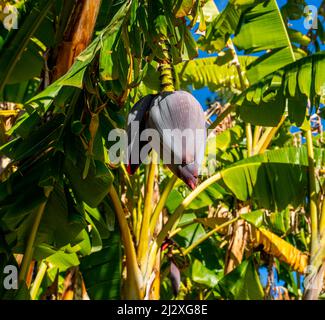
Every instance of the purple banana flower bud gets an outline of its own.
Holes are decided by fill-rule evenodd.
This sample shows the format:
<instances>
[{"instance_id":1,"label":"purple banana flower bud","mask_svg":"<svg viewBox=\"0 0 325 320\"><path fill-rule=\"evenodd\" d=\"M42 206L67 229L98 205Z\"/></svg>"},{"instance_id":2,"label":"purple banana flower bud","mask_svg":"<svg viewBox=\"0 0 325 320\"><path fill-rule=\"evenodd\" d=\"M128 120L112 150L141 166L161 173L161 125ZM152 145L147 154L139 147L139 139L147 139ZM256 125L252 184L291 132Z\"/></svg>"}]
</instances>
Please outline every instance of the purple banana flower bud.
<instances>
[{"instance_id":1,"label":"purple banana flower bud","mask_svg":"<svg viewBox=\"0 0 325 320\"><path fill-rule=\"evenodd\" d=\"M170 278L172 286L174 296L177 297L177 296L179 292L180 285L181 279L181 275L179 270L177 266L171 261L170 266Z\"/></svg>"},{"instance_id":2,"label":"purple banana flower bud","mask_svg":"<svg viewBox=\"0 0 325 320\"><path fill-rule=\"evenodd\" d=\"M164 164L168 166L171 171L185 182L191 189L195 189L198 182L198 174L199 168L203 160L206 141L206 130L204 113L200 104L190 93L183 91L177 91L173 92L164 92L155 96L151 95L144 98L137 103L130 112L128 120L129 129L136 118L140 123L139 130L133 134L128 131L129 143L129 155L128 172L133 173L137 165L132 163L131 156L137 141L141 151L141 141L138 140L141 133L144 129L154 129L158 134L153 136L150 144L159 154Z\"/></svg>"},{"instance_id":3,"label":"purple banana flower bud","mask_svg":"<svg viewBox=\"0 0 325 320\"><path fill-rule=\"evenodd\" d=\"M140 158L140 152L142 148L145 144L145 142L141 141L140 138L141 133L146 129L146 120L148 116L148 112L151 105L152 101L156 95L151 94L146 96L137 102L133 107L128 116L128 126L127 130L128 136L128 155L127 172L131 175L135 173L141 163Z\"/></svg>"}]
</instances>

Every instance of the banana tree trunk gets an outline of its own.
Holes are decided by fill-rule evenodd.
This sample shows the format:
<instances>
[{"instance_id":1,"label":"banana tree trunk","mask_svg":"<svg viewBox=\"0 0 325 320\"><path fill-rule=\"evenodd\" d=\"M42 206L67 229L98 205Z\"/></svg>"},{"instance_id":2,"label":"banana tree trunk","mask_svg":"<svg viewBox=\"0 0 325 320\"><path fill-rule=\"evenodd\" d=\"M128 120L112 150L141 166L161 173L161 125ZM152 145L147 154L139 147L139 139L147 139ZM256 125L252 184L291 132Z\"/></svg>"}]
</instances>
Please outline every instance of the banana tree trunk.
<instances>
[{"instance_id":1,"label":"banana tree trunk","mask_svg":"<svg viewBox=\"0 0 325 320\"><path fill-rule=\"evenodd\" d=\"M74 62L76 57L89 45L92 39L96 23L97 18L101 4L101 0L82 0L77 2L70 17L69 26L65 32L64 37L59 49L56 60L53 77L53 81L64 75L67 72Z\"/></svg>"}]
</instances>

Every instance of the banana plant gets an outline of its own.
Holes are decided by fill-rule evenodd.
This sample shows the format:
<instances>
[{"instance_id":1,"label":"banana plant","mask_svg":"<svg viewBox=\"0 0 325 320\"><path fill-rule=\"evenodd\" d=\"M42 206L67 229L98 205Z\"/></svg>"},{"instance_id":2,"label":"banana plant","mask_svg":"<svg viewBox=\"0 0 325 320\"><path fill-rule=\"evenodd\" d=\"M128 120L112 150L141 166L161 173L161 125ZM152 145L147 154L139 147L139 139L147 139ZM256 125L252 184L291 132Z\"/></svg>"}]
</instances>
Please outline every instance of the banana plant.
<instances>
[{"instance_id":1,"label":"banana plant","mask_svg":"<svg viewBox=\"0 0 325 320\"><path fill-rule=\"evenodd\" d=\"M280 9L276 1L229 1L225 9L219 10L219 2L209 1L115 0L113 1L25 1L20 9L20 30L1 31L2 42L0 52L1 139L0 156L8 162L1 170L0 199L0 254L4 256L4 264L15 263L19 268L19 292L0 292L5 298L58 299L186 299L265 299L271 297L270 290L262 287L258 268L267 264L270 272L276 267L286 281L290 296L301 298L300 288L294 279L294 273L305 274L310 264L315 272L306 276L311 281L305 291L305 298L319 298L322 275L324 214L323 185L324 156L322 131L314 137L309 122L314 107L322 117L323 52L311 53L308 46L316 43L314 34L301 34L289 26L288 21L302 16L301 7L291 1ZM154 151L150 155L152 162L138 166L113 161L108 151L114 144L107 138L115 129L126 129L134 117L140 116L144 127L159 127L168 114L175 116L164 124L170 127L209 126L209 134L200 144L202 150L194 157L181 154L181 165L167 168ZM218 99L206 114L188 91L207 87L218 94ZM297 146L289 130L293 123L305 132L306 144ZM202 58L198 57L198 48L214 55ZM189 97L188 104L180 105L179 98ZM198 177L198 165L203 173ZM207 144L204 160L203 148Z\"/></svg>"}]
</instances>

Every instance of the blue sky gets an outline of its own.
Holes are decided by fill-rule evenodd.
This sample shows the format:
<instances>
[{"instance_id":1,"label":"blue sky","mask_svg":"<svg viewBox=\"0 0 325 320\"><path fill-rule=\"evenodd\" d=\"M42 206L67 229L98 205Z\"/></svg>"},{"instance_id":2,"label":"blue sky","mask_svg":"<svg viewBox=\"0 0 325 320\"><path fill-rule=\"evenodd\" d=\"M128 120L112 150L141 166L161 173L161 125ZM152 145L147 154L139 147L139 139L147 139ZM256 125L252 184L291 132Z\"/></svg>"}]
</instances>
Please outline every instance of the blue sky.
<instances>
[{"instance_id":1,"label":"blue sky","mask_svg":"<svg viewBox=\"0 0 325 320\"><path fill-rule=\"evenodd\" d=\"M191 93L198 99L198 100L204 108L205 110L206 108L206 102L207 98L211 98L213 99L216 95L207 88L201 88L203 89L196 90ZM307 31L304 27L304 21L305 20L302 19L289 22L292 24L292 28L293 28L305 34L307 33ZM217 5L219 10L223 10L226 5L227 5L228 1L229 0L214 0ZM322 1L320 0L308 0L306 1L307 5L313 5L317 7L319 7L319 6ZM211 56L215 56L217 54L214 54L210 55L203 51L199 50L199 58L207 57ZM279 7L282 7L287 1L285 0L277 0ZM323 45L321 49L325 50L325 45ZM198 38L198 35L194 35L195 38Z\"/></svg>"}]
</instances>

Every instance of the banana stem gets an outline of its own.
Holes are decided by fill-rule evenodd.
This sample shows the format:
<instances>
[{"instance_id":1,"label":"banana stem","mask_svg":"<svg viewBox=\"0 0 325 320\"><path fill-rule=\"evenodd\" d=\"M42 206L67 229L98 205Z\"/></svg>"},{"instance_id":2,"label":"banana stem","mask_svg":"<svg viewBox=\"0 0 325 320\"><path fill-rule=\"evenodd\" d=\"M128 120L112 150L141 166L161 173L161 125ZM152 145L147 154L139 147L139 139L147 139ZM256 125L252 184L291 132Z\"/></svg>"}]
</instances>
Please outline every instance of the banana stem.
<instances>
[{"instance_id":1,"label":"banana stem","mask_svg":"<svg viewBox=\"0 0 325 320\"><path fill-rule=\"evenodd\" d=\"M164 55L164 60L160 62L159 69L160 75L161 91L164 92L171 92L175 91L174 81L173 72L173 68L171 64L171 59L168 44L163 40L161 44L163 53Z\"/></svg>"},{"instance_id":2,"label":"banana stem","mask_svg":"<svg viewBox=\"0 0 325 320\"><path fill-rule=\"evenodd\" d=\"M46 263L47 262L42 261L39 268L35 279L31 289L30 291L30 295L32 300L35 300L39 289L46 273L48 266Z\"/></svg>"},{"instance_id":3,"label":"banana stem","mask_svg":"<svg viewBox=\"0 0 325 320\"><path fill-rule=\"evenodd\" d=\"M32 260L32 258L34 250L34 245L38 229L49 197L53 189L52 187L46 187L48 188L44 188L44 192L46 199L40 206L36 214L36 215L30 234L28 238L26 247L22 262L21 267L18 278L19 282L26 282L26 278L28 270L29 267Z\"/></svg>"},{"instance_id":4,"label":"banana stem","mask_svg":"<svg viewBox=\"0 0 325 320\"><path fill-rule=\"evenodd\" d=\"M176 177L178 176L173 175L169 180L160 198L158 203L155 208L154 212L153 212L150 224L150 230L151 234L153 234L155 230L156 225L159 218L159 216L165 205L168 197L170 193L178 178Z\"/></svg>"},{"instance_id":5,"label":"banana stem","mask_svg":"<svg viewBox=\"0 0 325 320\"><path fill-rule=\"evenodd\" d=\"M121 163L121 167L124 175L123 175L127 183L129 188L132 190L133 188L129 175L127 172L126 168L125 167L124 163Z\"/></svg>"},{"instance_id":6,"label":"banana stem","mask_svg":"<svg viewBox=\"0 0 325 320\"><path fill-rule=\"evenodd\" d=\"M140 237L139 242L138 253L137 257L140 264L141 270L145 270L143 269L146 268L146 263L148 258L147 254L147 250L149 245L151 235L150 232L150 221L152 213L153 203L153 195L154 189L155 175L157 164L157 153L154 151L152 151L152 160L149 166L148 178L146 183L145 192L145 199L143 216Z\"/></svg>"},{"instance_id":7,"label":"banana stem","mask_svg":"<svg viewBox=\"0 0 325 320\"><path fill-rule=\"evenodd\" d=\"M262 136L256 146L255 153L256 154L264 153L270 144L273 138L280 128L281 126L284 122L287 116L285 115L284 115L276 127L271 127L267 128Z\"/></svg>"},{"instance_id":8,"label":"banana stem","mask_svg":"<svg viewBox=\"0 0 325 320\"><path fill-rule=\"evenodd\" d=\"M319 228L320 232L320 235L325 238L325 196L323 196L323 198L321 206L321 211L320 224Z\"/></svg>"},{"instance_id":9,"label":"banana stem","mask_svg":"<svg viewBox=\"0 0 325 320\"><path fill-rule=\"evenodd\" d=\"M136 232L136 243L138 244L139 242L141 230L142 221L143 217L142 207L143 199L141 193L138 200L137 209L137 217Z\"/></svg>"},{"instance_id":10,"label":"banana stem","mask_svg":"<svg viewBox=\"0 0 325 320\"><path fill-rule=\"evenodd\" d=\"M252 151L254 156L256 153L256 147L261 135L262 129L262 127L260 126L255 126L254 131L253 140L253 144L252 148L253 149Z\"/></svg>"},{"instance_id":11,"label":"banana stem","mask_svg":"<svg viewBox=\"0 0 325 320\"><path fill-rule=\"evenodd\" d=\"M137 208L134 206L132 210L132 216L131 214L132 220L132 228L135 239L136 246L138 243L138 239L136 235L137 231L137 225L138 221Z\"/></svg>"},{"instance_id":12,"label":"banana stem","mask_svg":"<svg viewBox=\"0 0 325 320\"><path fill-rule=\"evenodd\" d=\"M270 140L269 137L273 137L272 133L272 129L273 131L274 127L269 127L267 128L266 128L264 133L260 138L257 144L256 145L255 150L255 154L257 154L261 153L262 148L266 149L267 142L265 141Z\"/></svg>"},{"instance_id":13,"label":"banana stem","mask_svg":"<svg viewBox=\"0 0 325 320\"><path fill-rule=\"evenodd\" d=\"M109 194L112 200L117 216L119 223L123 243L125 251L126 258L127 280L128 287L127 294L128 294L127 298L132 299L139 299L143 297L143 282L142 277L137 261L136 252L134 246L132 237L124 211L121 202L113 184L109 191Z\"/></svg>"},{"instance_id":14,"label":"banana stem","mask_svg":"<svg viewBox=\"0 0 325 320\"><path fill-rule=\"evenodd\" d=\"M239 216L235 218L222 224L217 226L209 232L199 239L194 243L186 249L183 251L183 255L187 255L188 254L199 245L206 240L215 233L233 223L239 219Z\"/></svg>"},{"instance_id":15,"label":"banana stem","mask_svg":"<svg viewBox=\"0 0 325 320\"><path fill-rule=\"evenodd\" d=\"M246 123L245 127L246 133L246 137L247 151L248 157L252 156L253 155L252 152L253 143L252 132L251 124L250 123Z\"/></svg>"},{"instance_id":16,"label":"banana stem","mask_svg":"<svg viewBox=\"0 0 325 320\"><path fill-rule=\"evenodd\" d=\"M306 131L306 139L308 159L309 186L309 195L310 207L311 229L311 258L312 260L317 251L318 243L318 217L317 202L316 181L315 168L314 157L314 153L311 128Z\"/></svg>"},{"instance_id":17,"label":"banana stem","mask_svg":"<svg viewBox=\"0 0 325 320\"><path fill-rule=\"evenodd\" d=\"M4 121L1 116L1 113L0 115L0 144L1 146L5 144L7 141L6 131L6 127Z\"/></svg>"}]
</instances>

